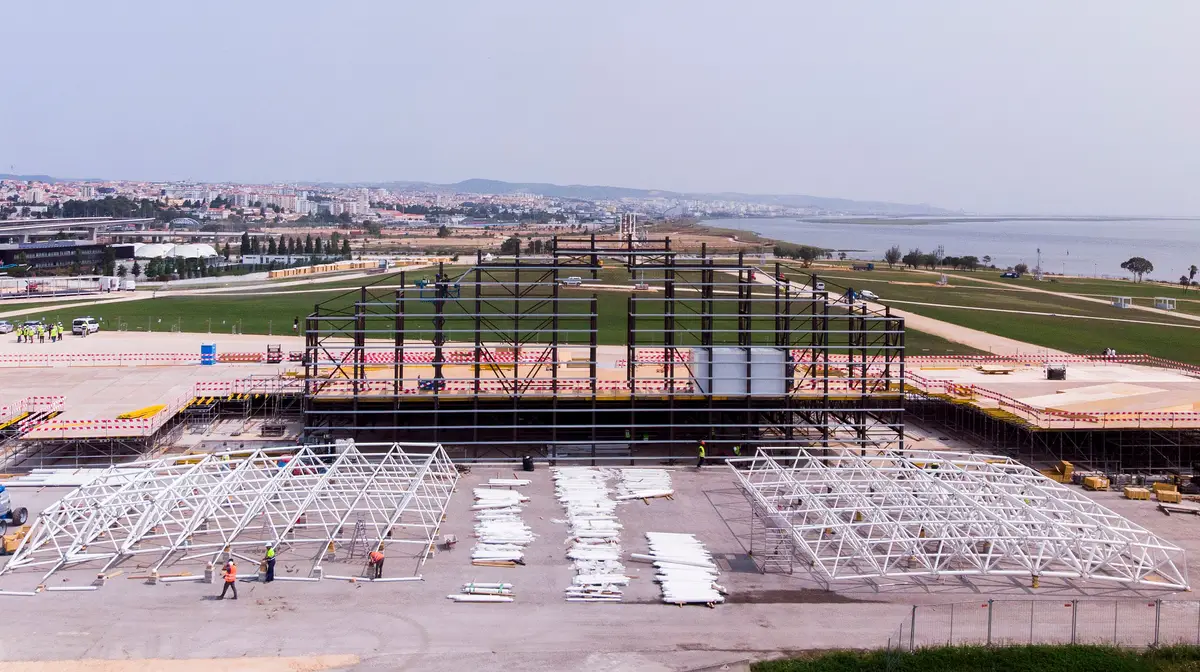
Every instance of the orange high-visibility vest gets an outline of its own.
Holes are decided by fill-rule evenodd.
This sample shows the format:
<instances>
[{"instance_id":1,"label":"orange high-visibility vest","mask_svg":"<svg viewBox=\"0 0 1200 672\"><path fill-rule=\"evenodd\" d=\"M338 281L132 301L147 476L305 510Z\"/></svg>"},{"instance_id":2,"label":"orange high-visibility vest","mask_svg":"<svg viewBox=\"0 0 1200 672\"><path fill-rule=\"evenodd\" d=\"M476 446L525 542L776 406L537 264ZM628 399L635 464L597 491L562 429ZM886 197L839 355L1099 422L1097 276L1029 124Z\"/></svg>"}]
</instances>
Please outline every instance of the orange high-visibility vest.
<instances>
[{"instance_id":1,"label":"orange high-visibility vest","mask_svg":"<svg viewBox=\"0 0 1200 672\"><path fill-rule=\"evenodd\" d=\"M385 558L382 552L377 551L373 551L369 553L369 558L372 563L377 563Z\"/></svg>"},{"instance_id":2,"label":"orange high-visibility vest","mask_svg":"<svg viewBox=\"0 0 1200 672\"><path fill-rule=\"evenodd\" d=\"M237 567L235 563L230 563L225 571L224 577L225 583L232 583L236 582L237 574Z\"/></svg>"}]
</instances>

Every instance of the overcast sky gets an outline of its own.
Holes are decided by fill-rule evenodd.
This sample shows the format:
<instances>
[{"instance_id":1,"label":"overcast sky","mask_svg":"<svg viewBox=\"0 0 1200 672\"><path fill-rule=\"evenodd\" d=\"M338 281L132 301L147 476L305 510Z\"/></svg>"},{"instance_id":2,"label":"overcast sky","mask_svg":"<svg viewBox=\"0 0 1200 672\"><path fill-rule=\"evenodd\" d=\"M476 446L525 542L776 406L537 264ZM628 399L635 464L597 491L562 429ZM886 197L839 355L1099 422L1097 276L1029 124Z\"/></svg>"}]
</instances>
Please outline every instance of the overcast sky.
<instances>
[{"instance_id":1,"label":"overcast sky","mask_svg":"<svg viewBox=\"0 0 1200 672\"><path fill-rule=\"evenodd\" d=\"M931 204L980 212L1200 214L1200 38L1200 3L1193 0L1008 0L1004 2L753 1L605 2L266 0L4 2L0 171L60 176L255 182L302 180L351 181L423 180L449 182L472 177L702 191L791 193Z\"/></svg>"}]
</instances>

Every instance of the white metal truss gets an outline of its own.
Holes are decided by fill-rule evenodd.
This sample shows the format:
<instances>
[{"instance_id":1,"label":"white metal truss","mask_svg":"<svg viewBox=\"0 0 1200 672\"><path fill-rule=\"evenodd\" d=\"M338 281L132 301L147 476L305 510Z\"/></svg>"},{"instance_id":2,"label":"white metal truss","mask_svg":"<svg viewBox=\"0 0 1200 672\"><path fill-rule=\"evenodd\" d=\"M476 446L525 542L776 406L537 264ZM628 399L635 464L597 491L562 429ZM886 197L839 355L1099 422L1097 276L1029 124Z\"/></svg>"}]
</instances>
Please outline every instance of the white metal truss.
<instances>
[{"instance_id":1,"label":"white metal truss","mask_svg":"<svg viewBox=\"0 0 1200 672\"><path fill-rule=\"evenodd\" d=\"M788 530L794 550L824 580L867 580L877 577L979 575L1049 577L1110 581L1177 589L1188 589L1184 551L1084 495L1008 458L988 455L910 450L864 450L857 448L776 448L759 450L754 457L730 464L761 522L769 528Z\"/></svg>"},{"instance_id":2,"label":"white metal truss","mask_svg":"<svg viewBox=\"0 0 1200 672\"><path fill-rule=\"evenodd\" d=\"M112 467L87 485L77 488L37 517L30 531L0 574L33 567L45 571L42 581L63 568L99 567L104 572L133 556L147 556L150 569L203 567L232 553L257 562L266 543L277 544L290 560L311 558L314 575L330 549L350 542L356 526L360 545L408 548L420 567L435 539L459 473L438 444L359 444L348 443L248 450L210 454L178 455Z\"/></svg>"}]
</instances>

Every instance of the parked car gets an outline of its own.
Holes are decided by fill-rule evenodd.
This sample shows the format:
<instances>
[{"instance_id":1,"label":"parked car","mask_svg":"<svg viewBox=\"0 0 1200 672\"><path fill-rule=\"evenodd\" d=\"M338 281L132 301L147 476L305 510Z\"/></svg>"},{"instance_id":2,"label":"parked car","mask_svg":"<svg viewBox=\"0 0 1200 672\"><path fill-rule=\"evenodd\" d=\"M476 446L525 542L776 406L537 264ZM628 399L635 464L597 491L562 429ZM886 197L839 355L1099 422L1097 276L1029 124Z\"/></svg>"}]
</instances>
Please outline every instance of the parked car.
<instances>
[{"instance_id":1,"label":"parked car","mask_svg":"<svg viewBox=\"0 0 1200 672\"><path fill-rule=\"evenodd\" d=\"M859 293L860 298L867 300L879 300L879 296L870 290L863 289Z\"/></svg>"},{"instance_id":2,"label":"parked car","mask_svg":"<svg viewBox=\"0 0 1200 672\"><path fill-rule=\"evenodd\" d=\"M1000 278L1016 279L1020 279L1020 273L1013 271L1008 271L1001 274Z\"/></svg>"},{"instance_id":3,"label":"parked car","mask_svg":"<svg viewBox=\"0 0 1200 672\"><path fill-rule=\"evenodd\" d=\"M0 334L4 334L13 332L15 328L13 324L6 320L0 320Z\"/></svg>"},{"instance_id":4,"label":"parked car","mask_svg":"<svg viewBox=\"0 0 1200 672\"><path fill-rule=\"evenodd\" d=\"M571 286L578 286L582 285L582 278L578 276L572 276L566 278L562 281L564 285Z\"/></svg>"},{"instance_id":5,"label":"parked car","mask_svg":"<svg viewBox=\"0 0 1200 672\"><path fill-rule=\"evenodd\" d=\"M72 322L72 333L76 335L84 335L98 332L100 328L99 323L94 319L90 317L84 317L82 318L75 318Z\"/></svg>"}]
</instances>

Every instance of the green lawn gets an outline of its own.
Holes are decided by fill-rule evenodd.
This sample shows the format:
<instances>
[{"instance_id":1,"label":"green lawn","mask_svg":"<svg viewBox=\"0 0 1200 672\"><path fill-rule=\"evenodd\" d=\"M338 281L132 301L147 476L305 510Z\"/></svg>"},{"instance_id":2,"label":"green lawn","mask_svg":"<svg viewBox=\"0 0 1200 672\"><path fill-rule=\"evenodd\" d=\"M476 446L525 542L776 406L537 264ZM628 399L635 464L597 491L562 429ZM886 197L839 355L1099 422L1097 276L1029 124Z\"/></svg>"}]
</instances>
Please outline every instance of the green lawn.
<instances>
[{"instance_id":1,"label":"green lawn","mask_svg":"<svg viewBox=\"0 0 1200 672\"><path fill-rule=\"evenodd\" d=\"M1190 363L1200 363L1200 330L1128 323L1108 322L1058 317L1031 316L973 310L904 305L904 309L921 315L1045 347L1081 354L1098 354L1109 346L1124 354L1147 354ZM1128 311L1121 311L1122 316L1128 316ZM1147 315L1152 320L1159 316Z\"/></svg>"},{"instance_id":2,"label":"green lawn","mask_svg":"<svg viewBox=\"0 0 1200 672\"><path fill-rule=\"evenodd\" d=\"M921 649L913 653L843 651L816 654L810 657L755 663L751 669L755 672L1072 672L1182 672L1200 670L1200 647L1171 647L1141 651L1094 646L1023 646L1019 647L956 647Z\"/></svg>"}]
</instances>

